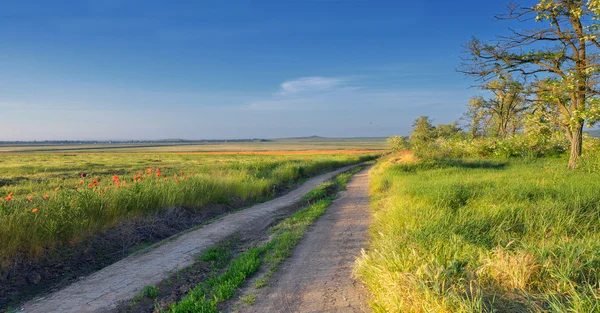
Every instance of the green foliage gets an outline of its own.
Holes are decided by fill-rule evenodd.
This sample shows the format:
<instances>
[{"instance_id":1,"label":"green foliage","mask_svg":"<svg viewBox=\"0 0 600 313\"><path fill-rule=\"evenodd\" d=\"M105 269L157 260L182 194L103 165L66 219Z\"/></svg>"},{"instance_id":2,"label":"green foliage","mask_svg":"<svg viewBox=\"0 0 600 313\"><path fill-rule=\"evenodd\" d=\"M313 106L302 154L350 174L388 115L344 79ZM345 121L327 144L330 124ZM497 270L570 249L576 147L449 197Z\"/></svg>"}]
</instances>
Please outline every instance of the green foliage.
<instances>
[{"instance_id":1,"label":"green foliage","mask_svg":"<svg viewBox=\"0 0 600 313\"><path fill-rule=\"evenodd\" d=\"M598 0L539 0L533 5L511 5L508 14L502 16L501 20L510 20L524 23L528 28L512 28L508 36L499 36L496 42L487 43L474 39L466 46L469 56L464 58L460 70L483 81L507 72L517 74L523 79L533 81L537 100L554 112L560 118L556 120L570 141L569 168L576 168L582 152L582 134L584 125L592 126L600 120L600 83L600 64L597 56L600 55ZM526 22L532 20L539 22L531 24Z\"/></svg>"},{"instance_id":2,"label":"green foliage","mask_svg":"<svg viewBox=\"0 0 600 313\"><path fill-rule=\"evenodd\" d=\"M387 140L388 145L392 151L393 152L398 152L407 151L411 149L410 144L408 140L404 137L402 136L395 135L387 139Z\"/></svg>"},{"instance_id":3,"label":"green foliage","mask_svg":"<svg viewBox=\"0 0 600 313\"><path fill-rule=\"evenodd\" d=\"M133 298L131 302L136 303L144 298L154 299L158 297L159 293L158 287L154 286L144 286L144 287L140 293Z\"/></svg>"},{"instance_id":4,"label":"green foliage","mask_svg":"<svg viewBox=\"0 0 600 313\"><path fill-rule=\"evenodd\" d=\"M452 122L454 123L446 124L439 124L435 126L435 138L444 138L448 139L453 138L461 138L463 137L463 133L457 122Z\"/></svg>"},{"instance_id":5,"label":"green foliage","mask_svg":"<svg viewBox=\"0 0 600 313\"><path fill-rule=\"evenodd\" d=\"M600 213L600 179L582 170L570 171L558 159L539 159L498 161L464 159L423 161L417 162L405 155L383 160L371 173L371 184L373 219L369 248L359 261L356 270L372 294L372 307L375 312L422 312L424 307L429 312L598 312L600 308L599 284Z\"/></svg>"},{"instance_id":6,"label":"green foliage","mask_svg":"<svg viewBox=\"0 0 600 313\"><path fill-rule=\"evenodd\" d=\"M436 136L435 129L430 118L426 116L419 116L413 124L413 129L409 138L411 145L415 151L419 151L427 148L430 143Z\"/></svg>"}]
</instances>

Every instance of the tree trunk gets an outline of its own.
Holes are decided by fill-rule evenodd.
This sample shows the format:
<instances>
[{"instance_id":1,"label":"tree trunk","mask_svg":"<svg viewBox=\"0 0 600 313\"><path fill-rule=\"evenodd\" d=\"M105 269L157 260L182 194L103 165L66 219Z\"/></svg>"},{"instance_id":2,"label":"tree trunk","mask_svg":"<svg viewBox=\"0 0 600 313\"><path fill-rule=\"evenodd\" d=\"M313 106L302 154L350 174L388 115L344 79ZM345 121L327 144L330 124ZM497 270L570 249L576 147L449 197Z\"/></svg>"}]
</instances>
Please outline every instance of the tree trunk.
<instances>
[{"instance_id":1,"label":"tree trunk","mask_svg":"<svg viewBox=\"0 0 600 313\"><path fill-rule=\"evenodd\" d=\"M572 131L572 136L570 136L570 144L571 142L570 150L570 154L568 166L570 169L574 169L577 167L579 158L581 156L582 152L583 128L583 123L580 123L574 127Z\"/></svg>"}]
</instances>

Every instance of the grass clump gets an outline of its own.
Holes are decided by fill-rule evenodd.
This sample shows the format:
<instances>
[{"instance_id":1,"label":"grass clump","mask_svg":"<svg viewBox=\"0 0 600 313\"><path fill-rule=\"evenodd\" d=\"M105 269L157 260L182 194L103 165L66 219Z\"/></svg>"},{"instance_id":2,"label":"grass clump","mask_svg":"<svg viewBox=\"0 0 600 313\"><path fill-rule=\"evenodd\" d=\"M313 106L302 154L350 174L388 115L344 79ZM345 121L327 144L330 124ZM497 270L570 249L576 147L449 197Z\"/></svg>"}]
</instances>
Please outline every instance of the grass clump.
<instances>
[{"instance_id":1,"label":"grass clump","mask_svg":"<svg viewBox=\"0 0 600 313\"><path fill-rule=\"evenodd\" d=\"M254 294L248 294L248 295L240 297L240 301L245 304L249 306L254 304L256 301L256 295Z\"/></svg>"},{"instance_id":2,"label":"grass clump","mask_svg":"<svg viewBox=\"0 0 600 313\"><path fill-rule=\"evenodd\" d=\"M448 160L420 161L408 156L391 156L379 164L371 173L372 206L374 221L371 227L370 249L357 262L356 272L370 290L372 307L375 312L596 312L600 311L600 207L600 179L585 172L567 170L560 159L549 159L491 161L487 160Z\"/></svg>"}]
</instances>

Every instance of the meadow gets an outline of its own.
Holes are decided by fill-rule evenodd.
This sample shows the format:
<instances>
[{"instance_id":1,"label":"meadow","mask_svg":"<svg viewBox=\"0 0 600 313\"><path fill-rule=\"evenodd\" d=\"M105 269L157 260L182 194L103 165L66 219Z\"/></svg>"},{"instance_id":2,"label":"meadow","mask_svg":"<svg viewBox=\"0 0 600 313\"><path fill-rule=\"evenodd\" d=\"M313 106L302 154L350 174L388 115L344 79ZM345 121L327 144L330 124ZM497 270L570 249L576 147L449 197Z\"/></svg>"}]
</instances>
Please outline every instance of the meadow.
<instances>
[{"instance_id":1,"label":"meadow","mask_svg":"<svg viewBox=\"0 0 600 313\"><path fill-rule=\"evenodd\" d=\"M297 152L241 153L160 153L156 152L122 153L109 152L97 153L4 153L0 159L0 250L0 266L11 266L15 259L34 259L55 247L73 245L128 220L175 208L198 211L215 204L250 203L264 200L290 187L302 179L339 167L364 161L375 157L378 152L359 151L346 151Z\"/></svg>"},{"instance_id":2,"label":"meadow","mask_svg":"<svg viewBox=\"0 0 600 313\"><path fill-rule=\"evenodd\" d=\"M371 306L375 312L600 312L600 184L597 173L567 169L564 160L547 158L486 160L476 159L419 160L410 154L398 154L385 158L371 173L371 185L373 220L369 250L357 262L356 273L371 293Z\"/></svg>"}]
</instances>

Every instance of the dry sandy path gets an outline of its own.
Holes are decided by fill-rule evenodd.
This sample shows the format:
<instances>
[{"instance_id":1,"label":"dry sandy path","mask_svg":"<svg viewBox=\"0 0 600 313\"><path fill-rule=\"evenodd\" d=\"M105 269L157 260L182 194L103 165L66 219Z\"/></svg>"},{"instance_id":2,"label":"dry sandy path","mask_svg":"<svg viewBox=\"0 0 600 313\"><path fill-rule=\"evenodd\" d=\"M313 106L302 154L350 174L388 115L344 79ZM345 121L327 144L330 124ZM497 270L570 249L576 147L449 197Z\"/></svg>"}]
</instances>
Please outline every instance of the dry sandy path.
<instances>
[{"instance_id":1,"label":"dry sandy path","mask_svg":"<svg viewBox=\"0 0 600 313\"><path fill-rule=\"evenodd\" d=\"M368 190L368 168L354 175L347 186L347 190L342 192L321 218L306 232L305 236L294 250L292 256L281 265L279 270L274 276L270 286L262 288L256 296L256 303L250 306L240 305L240 312L252 312L256 313L273 312L369 312L366 300L364 287L352 278L352 271L355 260L359 255L366 242L370 216Z\"/></svg>"},{"instance_id":2,"label":"dry sandy path","mask_svg":"<svg viewBox=\"0 0 600 313\"><path fill-rule=\"evenodd\" d=\"M24 305L23 312L49 313L54 312L68 313L73 312L106 312L115 308L120 301L131 299L147 285L155 285L167 277L171 272L179 270L194 263L195 257L209 247L241 231L255 230L259 227L267 227L277 217L278 213L300 202L303 195L332 177L356 166L348 166L329 173L312 178L296 189L283 196L223 217L203 227L166 240L151 247L143 252L132 255L72 284L66 288Z\"/></svg>"}]
</instances>

